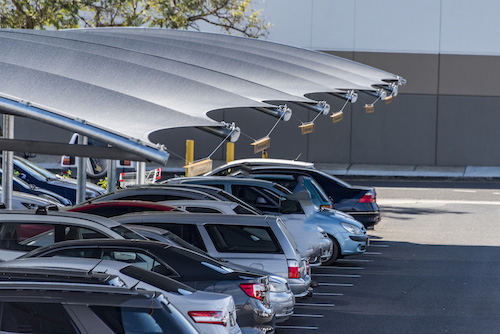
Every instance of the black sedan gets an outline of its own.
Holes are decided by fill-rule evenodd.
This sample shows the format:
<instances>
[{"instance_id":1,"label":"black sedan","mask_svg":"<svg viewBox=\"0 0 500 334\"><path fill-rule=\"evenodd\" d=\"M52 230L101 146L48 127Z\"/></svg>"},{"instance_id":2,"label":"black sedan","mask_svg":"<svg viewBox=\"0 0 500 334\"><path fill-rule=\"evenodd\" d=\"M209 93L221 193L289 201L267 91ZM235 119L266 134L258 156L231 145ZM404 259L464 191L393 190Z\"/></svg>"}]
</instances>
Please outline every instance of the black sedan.
<instances>
[{"instance_id":1,"label":"black sedan","mask_svg":"<svg viewBox=\"0 0 500 334\"><path fill-rule=\"evenodd\" d=\"M268 293L269 277L242 271L235 271L210 258L183 248L154 241L134 240L90 239L88 240L66 241L37 249L23 256L23 258L34 257L51 257L55 256L89 258L112 260L125 262L160 274L180 281L198 290L228 294L232 296L236 304L238 325L243 328L250 327L263 329L267 331L274 331L275 319L274 312L270 306Z\"/></svg>"},{"instance_id":2,"label":"black sedan","mask_svg":"<svg viewBox=\"0 0 500 334\"><path fill-rule=\"evenodd\" d=\"M319 184L334 203L334 208L349 214L362 223L368 228L372 227L379 222L381 218L379 208L376 202L376 196L375 189L371 187L354 186L333 176L314 168L314 164L287 160L275 159L244 159L234 161L218 168L205 175L218 176L227 176L261 174L273 174L290 175L294 177L303 176L310 176Z\"/></svg>"}]
</instances>

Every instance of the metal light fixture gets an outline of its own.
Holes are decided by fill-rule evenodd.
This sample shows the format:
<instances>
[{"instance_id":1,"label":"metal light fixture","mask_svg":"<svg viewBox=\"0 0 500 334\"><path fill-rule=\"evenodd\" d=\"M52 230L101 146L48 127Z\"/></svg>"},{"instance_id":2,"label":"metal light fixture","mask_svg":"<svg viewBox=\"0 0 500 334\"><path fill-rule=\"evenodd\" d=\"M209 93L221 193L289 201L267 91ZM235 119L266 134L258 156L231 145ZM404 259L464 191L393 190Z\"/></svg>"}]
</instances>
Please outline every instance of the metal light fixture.
<instances>
[{"instance_id":1,"label":"metal light fixture","mask_svg":"<svg viewBox=\"0 0 500 334\"><path fill-rule=\"evenodd\" d=\"M221 123L222 127L200 127L198 128L204 131L218 136L222 138L227 138L229 135L229 141L231 142L235 142L239 139L241 132L240 128L236 126L234 122L232 123L228 123L223 121L219 123Z\"/></svg>"},{"instance_id":2,"label":"metal light fixture","mask_svg":"<svg viewBox=\"0 0 500 334\"><path fill-rule=\"evenodd\" d=\"M327 115L330 111L330 106L327 102L323 100L324 101L318 101L317 103L313 104L314 103L294 102L294 103L308 109L316 112L320 114Z\"/></svg>"},{"instance_id":3,"label":"metal light fixture","mask_svg":"<svg viewBox=\"0 0 500 334\"><path fill-rule=\"evenodd\" d=\"M352 103L354 103L356 102L358 98L358 94L353 90L348 90L348 91L341 93L330 93L330 94L348 101Z\"/></svg>"},{"instance_id":4,"label":"metal light fixture","mask_svg":"<svg viewBox=\"0 0 500 334\"><path fill-rule=\"evenodd\" d=\"M274 108L257 107L256 110L260 111L277 118L281 118L284 121L289 121L292 115L292 111L285 103L284 105L280 105Z\"/></svg>"}]
</instances>

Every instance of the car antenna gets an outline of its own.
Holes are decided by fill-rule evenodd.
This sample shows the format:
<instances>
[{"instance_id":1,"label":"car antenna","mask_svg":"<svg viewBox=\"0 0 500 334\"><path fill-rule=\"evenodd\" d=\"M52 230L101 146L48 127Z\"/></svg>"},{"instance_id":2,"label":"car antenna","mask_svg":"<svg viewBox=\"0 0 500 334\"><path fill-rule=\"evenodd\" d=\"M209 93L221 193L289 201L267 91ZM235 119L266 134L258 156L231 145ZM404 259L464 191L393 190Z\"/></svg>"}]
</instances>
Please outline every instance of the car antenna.
<instances>
[{"instance_id":1,"label":"car antenna","mask_svg":"<svg viewBox=\"0 0 500 334\"><path fill-rule=\"evenodd\" d=\"M91 274L96 267L104 260L102 259L100 259L98 263L89 270L87 271L87 275Z\"/></svg>"},{"instance_id":2,"label":"car antenna","mask_svg":"<svg viewBox=\"0 0 500 334\"><path fill-rule=\"evenodd\" d=\"M301 157L302 153L298 153L300 154L293 160L296 161Z\"/></svg>"}]
</instances>

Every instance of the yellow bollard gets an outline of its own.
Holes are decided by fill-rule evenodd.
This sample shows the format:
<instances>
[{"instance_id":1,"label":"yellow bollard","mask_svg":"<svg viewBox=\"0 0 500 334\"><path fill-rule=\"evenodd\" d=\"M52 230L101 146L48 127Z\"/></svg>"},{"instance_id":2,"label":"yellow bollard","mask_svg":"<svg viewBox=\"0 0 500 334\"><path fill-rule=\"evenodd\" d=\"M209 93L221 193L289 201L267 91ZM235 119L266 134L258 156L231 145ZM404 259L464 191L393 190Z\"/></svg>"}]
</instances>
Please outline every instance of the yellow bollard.
<instances>
[{"instance_id":1,"label":"yellow bollard","mask_svg":"<svg viewBox=\"0 0 500 334\"><path fill-rule=\"evenodd\" d=\"M188 165L194 161L194 140L186 140L186 161L185 165ZM188 169L186 168L185 176L189 176L188 173Z\"/></svg>"},{"instance_id":2,"label":"yellow bollard","mask_svg":"<svg viewBox=\"0 0 500 334\"><path fill-rule=\"evenodd\" d=\"M268 157L268 151L267 150L263 150L262 153L262 157L263 159L267 159Z\"/></svg>"},{"instance_id":3,"label":"yellow bollard","mask_svg":"<svg viewBox=\"0 0 500 334\"><path fill-rule=\"evenodd\" d=\"M234 161L234 143L232 142L228 142L226 145L226 163L228 163L232 161Z\"/></svg>"}]
</instances>

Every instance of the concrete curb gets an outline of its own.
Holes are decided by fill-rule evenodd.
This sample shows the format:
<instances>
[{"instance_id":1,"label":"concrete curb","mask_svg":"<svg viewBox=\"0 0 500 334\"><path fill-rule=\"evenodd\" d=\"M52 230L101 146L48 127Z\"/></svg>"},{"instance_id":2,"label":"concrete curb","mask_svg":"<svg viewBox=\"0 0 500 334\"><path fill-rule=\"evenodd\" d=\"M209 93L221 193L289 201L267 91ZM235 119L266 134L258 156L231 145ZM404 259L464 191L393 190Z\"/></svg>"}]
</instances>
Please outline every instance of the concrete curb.
<instances>
[{"instance_id":1,"label":"concrete curb","mask_svg":"<svg viewBox=\"0 0 500 334\"><path fill-rule=\"evenodd\" d=\"M341 177L346 176L347 178L362 177L419 178L432 178L473 179L500 179L500 167L477 166L455 167L427 166L405 165L382 165L360 164L338 164L316 163L315 167L327 173ZM180 174L184 174L183 161L171 159L167 166L161 167L164 172ZM45 168L56 172L61 170L61 165L53 163L39 163L39 165ZM222 165L226 162L216 160L214 163L214 168ZM157 168L157 165L148 165L147 169Z\"/></svg>"}]
</instances>

